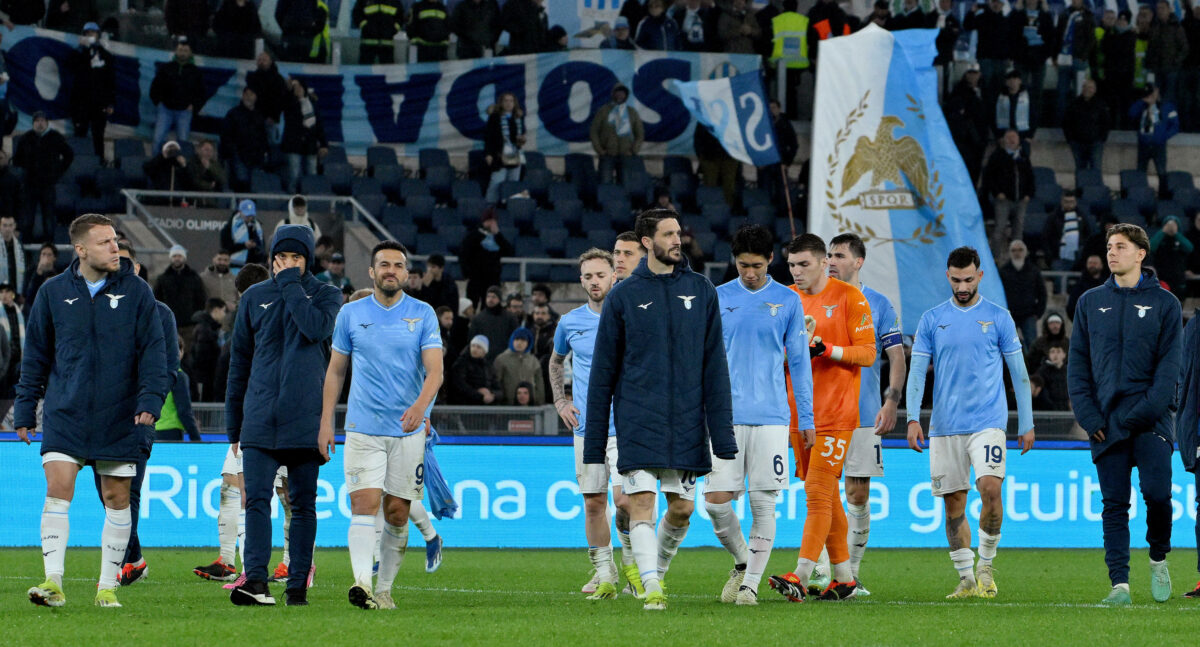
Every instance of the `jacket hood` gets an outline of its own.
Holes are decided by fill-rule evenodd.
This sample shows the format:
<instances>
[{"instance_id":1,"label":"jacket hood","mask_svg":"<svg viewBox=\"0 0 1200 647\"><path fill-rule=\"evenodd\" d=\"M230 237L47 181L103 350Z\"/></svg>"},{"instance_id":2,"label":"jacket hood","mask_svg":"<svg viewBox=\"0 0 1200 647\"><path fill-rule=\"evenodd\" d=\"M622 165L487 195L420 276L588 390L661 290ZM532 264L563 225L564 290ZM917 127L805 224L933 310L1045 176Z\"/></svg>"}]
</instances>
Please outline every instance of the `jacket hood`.
<instances>
[{"instance_id":1,"label":"jacket hood","mask_svg":"<svg viewBox=\"0 0 1200 647\"><path fill-rule=\"evenodd\" d=\"M626 102L628 102L628 99L631 95L629 88L624 85L618 82L613 88L610 94L610 96L615 104L616 100L616 96L617 92L622 91L626 94Z\"/></svg>"},{"instance_id":2,"label":"jacket hood","mask_svg":"<svg viewBox=\"0 0 1200 647\"><path fill-rule=\"evenodd\" d=\"M518 339L525 339L527 343L526 349L522 353L530 353L532 350L534 339L533 333L528 328L522 327L518 327L511 335L508 344L508 350L515 352L514 342Z\"/></svg>"},{"instance_id":3,"label":"jacket hood","mask_svg":"<svg viewBox=\"0 0 1200 647\"><path fill-rule=\"evenodd\" d=\"M1106 286L1112 289L1128 289L1139 292L1148 291L1154 289L1160 289L1161 285L1153 268L1143 267L1142 272L1142 276L1137 285L1133 288L1122 288L1116 284L1115 275L1110 274L1105 282Z\"/></svg>"},{"instance_id":4,"label":"jacket hood","mask_svg":"<svg viewBox=\"0 0 1200 647\"><path fill-rule=\"evenodd\" d=\"M1171 216L1167 216L1163 223L1163 225L1173 220L1181 232L1185 228L1183 223L1179 217L1174 215L1169 215Z\"/></svg>"},{"instance_id":5,"label":"jacket hood","mask_svg":"<svg viewBox=\"0 0 1200 647\"><path fill-rule=\"evenodd\" d=\"M288 204L288 214L287 223L298 224L307 224L310 220L307 212L302 216L298 215L295 210L294 204L297 198L305 199L301 196L296 195L289 199Z\"/></svg>"},{"instance_id":6,"label":"jacket hood","mask_svg":"<svg viewBox=\"0 0 1200 647\"><path fill-rule=\"evenodd\" d=\"M315 242L312 229L303 225L286 224L280 226L276 232L271 245L271 255L272 259L278 251L281 242L288 240L299 241L306 251L306 273L310 273L313 266L315 253Z\"/></svg>"},{"instance_id":7,"label":"jacket hood","mask_svg":"<svg viewBox=\"0 0 1200 647\"><path fill-rule=\"evenodd\" d=\"M1050 318L1056 316L1061 319L1062 323L1059 335L1051 337L1048 332L1044 332L1043 336L1052 341L1068 339L1070 337L1071 325L1070 321L1066 316L1064 312L1054 309L1048 309L1041 321L1043 331L1047 331L1047 323Z\"/></svg>"},{"instance_id":8,"label":"jacket hood","mask_svg":"<svg viewBox=\"0 0 1200 647\"><path fill-rule=\"evenodd\" d=\"M133 261L123 257L120 260L120 265L119 269L111 274L109 278L118 279L124 275L135 275ZM78 277L82 280L79 270L80 266L80 260L77 256L71 263L68 268L68 276L73 278Z\"/></svg>"},{"instance_id":9,"label":"jacket hood","mask_svg":"<svg viewBox=\"0 0 1200 647\"><path fill-rule=\"evenodd\" d=\"M674 277L686 272L691 271L689 259L685 253L681 254L682 260L678 263L670 274L664 275L658 275L648 269L648 255L644 255L635 269L632 274L640 276L644 278L667 277Z\"/></svg>"}]
</instances>

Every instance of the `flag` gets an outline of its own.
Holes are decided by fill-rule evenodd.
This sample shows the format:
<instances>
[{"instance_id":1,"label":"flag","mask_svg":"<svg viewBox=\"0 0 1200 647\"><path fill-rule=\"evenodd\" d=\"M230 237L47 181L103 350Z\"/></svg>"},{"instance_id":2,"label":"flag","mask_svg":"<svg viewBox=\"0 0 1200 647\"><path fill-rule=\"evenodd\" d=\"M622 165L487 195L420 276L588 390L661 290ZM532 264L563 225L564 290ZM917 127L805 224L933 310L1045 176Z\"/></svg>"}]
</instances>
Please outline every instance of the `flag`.
<instances>
[{"instance_id":1,"label":"flag","mask_svg":"<svg viewBox=\"0 0 1200 647\"><path fill-rule=\"evenodd\" d=\"M424 459L424 480L429 494L430 510L438 520L448 517L453 518L459 507L448 484L441 471L433 451L434 446L439 442L439 436L430 424L429 428L430 432L426 439Z\"/></svg>"},{"instance_id":2,"label":"flag","mask_svg":"<svg viewBox=\"0 0 1200 647\"><path fill-rule=\"evenodd\" d=\"M913 335L923 312L951 297L945 273L947 255L958 246L972 246L979 252L984 273L979 293L1004 307L1006 303L988 241L974 187L951 136L937 100L937 75L931 64L936 54L936 29L888 32L872 24L856 34L823 41L818 65L810 182L810 230L827 241L840 233L851 232L862 236L868 255L860 275L862 282L887 296L900 315L903 332Z\"/></svg>"},{"instance_id":3,"label":"flag","mask_svg":"<svg viewBox=\"0 0 1200 647\"><path fill-rule=\"evenodd\" d=\"M701 125L707 127L732 157L744 163L760 167L781 162L759 71L712 80L688 82L675 81L675 85L685 106Z\"/></svg>"}]
</instances>

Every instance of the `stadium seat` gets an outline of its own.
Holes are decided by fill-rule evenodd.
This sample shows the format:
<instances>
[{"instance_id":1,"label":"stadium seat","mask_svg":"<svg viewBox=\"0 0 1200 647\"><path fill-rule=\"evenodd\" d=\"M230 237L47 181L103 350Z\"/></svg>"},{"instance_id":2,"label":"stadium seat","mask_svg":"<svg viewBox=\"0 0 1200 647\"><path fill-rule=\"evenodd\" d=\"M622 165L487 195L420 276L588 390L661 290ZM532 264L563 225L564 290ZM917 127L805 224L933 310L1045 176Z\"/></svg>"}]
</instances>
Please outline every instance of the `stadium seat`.
<instances>
[{"instance_id":1,"label":"stadium seat","mask_svg":"<svg viewBox=\"0 0 1200 647\"><path fill-rule=\"evenodd\" d=\"M461 243L467 232L467 228L460 224L447 224L439 226L439 233L447 250L456 255L460 251Z\"/></svg>"},{"instance_id":2,"label":"stadium seat","mask_svg":"<svg viewBox=\"0 0 1200 647\"><path fill-rule=\"evenodd\" d=\"M580 230L586 235L593 231L608 231L612 228L611 223L611 219L602 212L586 211L582 214L580 225Z\"/></svg>"},{"instance_id":3,"label":"stadium seat","mask_svg":"<svg viewBox=\"0 0 1200 647\"><path fill-rule=\"evenodd\" d=\"M421 177L426 177L427 170L434 167L452 167L449 155L446 150L438 148L423 148L418 151L418 162Z\"/></svg>"},{"instance_id":4,"label":"stadium seat","mask_svg":"<svg viewBox=\"0 0 1200 647\"><path fill-rule=\"evenodd\" d=\"M300 193L308 195L330 195L333 193L332 184L327 177L319 175L304 176L299 179Z\"/></svg>"},{"instance_id":5,"label":"stadium seat","mask_svg":"<svg viewBox=\"0 0 1200 647\"><path fill-rule=\"evenodd\" d=\"M366 163L369 174L373 174L373 169L378 166L400 166L395 149L390 146L371 146L367 148L366 157Z\"/></svg>"},{"instance_id":6,"label":"stadium seat","mask_svg":"<svg viewBox=\"0 0 1200 647\"><path fill-rule=\"evenodd\" d=\"M677 173L682 173L694 178L693 164L690 158L682 156L666 156L663 160L663 177L668 178Z\"/></svg>"},{"instance_id":7,"label":"stadium seat","mask_svg":"<svg viewBox=\"0 0 1200 647\"><path fill-rule=\"evenodd\" d=\"M1123 195L1127 195L1128 190L1132 188L1148 187L1149 185L1145 171L1135 170L1123 170L1119 172L1120 182L1120 190Z\"/></svg>"},{"instance_id":8,"label":"stadium seat","mask_svg":"<svg viewBox=\"0 0 1200 647\"><path fill-rule=\"evenodd\" d=\"M533 217L536 210L536 203L533 199L517 198L511 198L506 205L507 212L516 227L526 230L530 229L533 223Z\"/></svg>"},{"instance_id":9,"label":"stadium seat","mask_svg":"<svg viewBox=\"0 0 1200 647\"><path fill-rule=\"evenodd\" d=\"M1173 196L1175 192L1182 189L1195 188L1194 182L1191 173L1184 171L1169 171L1166 175L1166 190L1168 194Z\"/></svg>"},{"instance_id":10,"label":"stadium seat","mask_svg":"<svg viewBox=\"0 0 1200 647\"><path fill-rule=\"evenodd\" d=\"M426 255L438 253L443 254L449 250L443 243L442 237L438 234L434 233L419 233L416 238L415 243L415 252Z\"/></svg>"},{"instance_id":11,"label":"stadium seat","mask_svg":"<svg viewBox=\"0 0 1200 647\"><path fill-rule=\"evenodd\" d=\"M584 211L583 203L577 199L572 200L561 200L555 203L553 212L562 224L561 226L578 228Z\"/></svg>"},{"instance_id":12,"label":"stadium seat","mask_svg":"<svg viewBox=\"0 0 1200 647\"><path fill-rule=\"evenodd\" d=\"M630 201L625 187L621 185L607 184L603 184L596 187L597 195L597 203L602 206L612 202L618 202L622 204L628 204Z\"/></svg>"},{"instance_id":13,"label":"stadium seat","mask_svg":"<svg viewBox=\"0 0 1200 647\"><path fill-rule=\"evenodd\" d=\"M728 263L733 261L730 243L726 241L719 240L714 243L711 259L714 262L724 262Z\"/></svg>"},{"instance_id":14,"label":"stadium seat","mask_svg":"<svg viewBox=\"0 0 1200 647\"><path fill-rule=\"evenodd\" d=\"M386 196L381 193L365 193L352 196L366 212L376 219L381 215L384 208L387 204Z\"/></svg>"},{"instance_id":15,"label":"stadium seat","mask_svg":"<svg viewBox=\"0 0 1200 647\"><path fill-rule=\"evenodd\" d=\"M595 158L592 154L578 153L568 153L563 157L565 173L565 179L578 185L580 181L587 181L593 179L596 173Z\"/></svg>"},{"instance_id":16,"label":"stadium seat","mask_svg":"<svg viewBox=\"0 0 1200 647\"><path fill-rule=\"evenodd\" d=\"M782 241L790 241L793 237L791 224L787 218L777 218L774 224L774 232L777 240ZM796 234L804 233L798 221L796 224Z\"/></svg>"},{"instance_id":17,"label":"stadium seat","mask_svg":"<svg viewBox=\"0 0 1200 647\"><path fill-rule=\"evenodd\" d=\"M1190 218L1194 216L1200 209L1200 189L1190 188L1184 188L1177 191L1173 194L1173 199L1183 207Z\"/></svg>"},{"instance_id":18,"label":"stadium seat","mask_svg":"<svg viewBox=\"0 0 1200 647\"><path fill-rule=\"evenodd\" d=\"M279 176L269 172L259 169L253 169L251 175L251 192L255 193L278 194L283 192L283 187L282 182Z\"/></svg>"},{"instance_id":19,"label":"stadium seat","mask_svg":"<svg viewBox=\"0 0 1200 647\"><path fill-rule=\"evenodd\" d=\"M727 228L723 231L718 231L717 233L721 234L720 238L729 239L743 226L750 223L748 217L732 217L728 223Z\"/></svg>"},{"instance_id":20,"label":"stadium seat","mask_svg":"<svg viewBox=\"0 0 1200 647\"><path fill-rule=\"evenodd\" d=\"M699 186L696 190L695 200L698 207L702 209L705 205L719 204L726 205L726 202L723 190L719 187Z\"/></svg>"},{"instance_id":21,"label":"stadium seat","mask_svg":"<svg viewBox=\"0 0 1200 647\"><path fill-rule=\"evenodd\" d=\"M404 173L402 168L397 166L383 166L375 168L374 178L379 180L383 193L387 196L389 200L398 204L402 203L402 199L399 187L404 178Z\"/></svg>"},{"instance_id":22,"label":"stadium seat","mask_svg":"<svg viewBox=\"0 0 1200 647\"><path fill-rule=\"evenodd\" d=\"M478 224L483 213L488 206L485 200L481 199L463 199L458 202L457 207L457 212L461 221Z\"/></svg>"},{"instance_id":23,"label":"stadium seat","mask_svg":"<svg viewBox=\"0 0 1200 647\"><path fill-rule=\"evenodd\" d=\"M1156 216L1153 224L1158 227L1162 227L1168 217L1174 216L1180 220L1181 231L1186 231L1186 227L1189 223L1185 212L1183 206L1173 200L1163 200L1156 203Z\"/></svg>"},{"instance_id":24,"label":"stadium seat","mask_svg":"<svg viewBox=\"0 0 1200 647\"><path fill-rule=\"evenodd\" d=\"M578 283L580 274L578 268L573 265L553 265L549 267L549 275L546 280L553 282L564 283L573 281Z\"/></svg>"},{"instance_id":25,"label":"stadium seat","mask_svg":"<svg viewBox=\"0 0 1200 647\"><path fill-rule=\"evenodd\" d=\"M537 169L531 169L527 168L524 179L527 184L530 194L533 199L537 200L539 204L546 204L547 200L548 188L553 181L553 176L552 172L545 168Z\"/></svg>"},{"instance_id":26,"label":"stadium seat","mask_svg":"<svg viewBox=\"0 0 1200 647\"><path fill-rule=\"evenodd\" d=\"M754 207L748 210L748 220L749 224L760 225L772 229L775 219L775 212L774 208L768 205L763 205Z\"/></svg>"},{"instance_id":27,"label":"stadium seat","mask_svg":"<svg viewBox=\"0 0 1200 647\"><path fill-rule=\"evenodd\" d=\"M1036 183L1034 189L1034 195L1041 201L1046 203L1057 204L1060 202L1063 191L1061 186L1056 184Z\"/></svg>"},{"instance_id":28,"label":"stadium seat","mask_svg":"<svg viewBox=\"0 0 1200 647\"><path fill-rule=\"evenodd\" d=\"M94 178L94 183L96 191L101 197L112 194L117 195L120 199L120 190L126 187L124 174L120 168L101 168L96 170ZM123 205L123 197L121 201Z\"/></svg>"},{"instance_id":29,"label":"stadium seat","mask_svg":"<svg viewBox=\"0 0 1200 647\"><path fill-rule=\"evenodd\" d=\"M468 178L479 182L481 185L486 184L490 175L490 169L486 161L486 153L481 149L473 149L468 152Z\"/></svg>"},{"instance_id":30,"label":"stadium seat","mask_svg":"<svg viewBox=\"0 0 1200 647\"><path fill-rule=\"evenodd\" d=\"M338 195L345 196L350 195L351 188L353 177L353 169L349 164L337 163L325 165L323 175L329 179L334 192Z\"/></svg>"},{"instance_id":31,"label":"stadium seat","mask_svg":"<svg viewBox=\"0 0 1200 647\"><path fill-rule=\"evenodd\" d=\"M528 151L524 151L525 157L525 162L524 166L526 173L531 170L546 170L547 168L545 157L543 153L536 151Z\"/></svg>"},{"instance_id":32,"label":"stadium seat","mask_svg":"<svg viewBox=\"0 0 1200 647\"><path fill-rule=\"evenodd\" d=\"M629 203L611 202L605 205L603 212L606 217L609 221L611 227L623 230L631 229L635 219L635 215Z\"/></svg>"},{"instance_id":33,"label":"stadium seat","mask_svg":"<svg viewBox=\"0 0 1200 647\"><path fill-rule=\"evenodd\" d=\"M542 241L534 236L517 236L517 239L513 243L513 250L519 258L536 258L542 255Z\"/></svg>"},{"instance_id":34,"label":"stadium seat","mask_svg":"<svg viewBox=\"0 0 1200 647\"><path fill-rule=\"evenodd\" d=\"M381 181L377 178L364 176L362 177L356 177L352 182L352 188L351 195L356 197L363 194L383 194L383 189Z\"/></svg>"},{"instance_id":35,"label":"stadium seat","mask_svg":"<svg viewBox=\"0 0 1200 647\"><path fill-rule=\"evenodd\" d=\"M462 199L477 199L483 197L479 184L471 180L463 179L453 180L451 187L451 202L455 204Z\"/></svg>"},{"instance_id":36,"label":"stadium seat","mask_svg":"<svg viewBox=\"0 0 1200 647\"><path fill-rule=\"evenodd\" d=\"M405 204L414 197L432 197L428 187L423 180L414 178L405 178L400 181L398 192L402 203Z\"/></svg>"},{"instance_id":37,"label":"stadium seat","mask_svg":"<svg viewBox=\"0 0 1200 647\"><path fill-rule=\"evenodd\" d=\"M144 154L142 155L123 157L119 159L118 164L125 178L126 188L147 188L147 179L144 170L144 164L147 160Z\"/></svg>"},{"instance_id":38,"label":"stadium seat","mask_svg":"<svg viewBox=\"0 0 1200 647\"><path fill-rule=\"evenodd\" d=\"M501 203L505 202L512 196L528 191L528 185L523 181L518 180L516 181L505 181L500 184L499 189L499 196Z\"/></svg>"},{"instance_id":39,"label":"stadium seat","mask_svg":"<svg viewBox=\"0 0 1200 647\"><path fill-rule=\"evenodd\" d=\"M1144 216L1148 216L1154 212L1157 195L1153 188L1146 186L1141 187L1131 187L1126 194L1126 199L1135 204L1140 213Z\"/></svg>"},{"instance_id":40,"label":"stadium seat","mask_svg":"<svg viewBox=\"0 0 1200 647\"><path fill-rule=\"evenodd\" d=\"M743 207L747 210L755 206L766 205L771 205L772 203L769 192L763 188L746 188L742 194L742 201Z\"/></svg>"},{"instance_id":41,"label":"stadium seat","mask_svg":"<svg viewBox=\"0 0 1200 647\"><path fill-rule=\"evenodd\" d=\"M731 217L731 208L722 202L720 203L702 203L701 213L704 220L707 221L707 229L714 231L723 231L727 229L729 221Z\"/></svg>"},{"instance_id":42,"label":"stadium seat","mask_svg":"<svg viewBox=\"0 0 1200 647\"><path fill-rule=\"evenodd\" d=\"M95 191L95 184L96 172L103 166L100 158L88 152L84 154L77 154L73 162L63 177L65 179L69 178L79 185L82 193L87 194Z\"/></svg>"},{"instance_id":43,"label":"stadium seat","mask_svg":"<svg viewBox=\"0 0 1200 647\"><path fill-rule=\"evenodd\" d=\"M1032 170L1035 184L1058 184L1057 176L1052 168L1041 166L1033 166Z\"/></svg>"},{"instance_id":44,"label":"stadium seat","mask_svg":"<svg viewBox=\"0 0 1200 647\"><path fill-rule=\"evenodd\" d=\"M634 173L647 173L644 161L640 156L634 155L624 157L622 162L623 166L622 171L622 182L627 183L629 176Z\"/></svg>"},{"instance_id":45,"label":"stadium seat","mask_svg":"<svg viewBox=\"0 0 1200 647\"><path fill-rule=\"evenodd\" d=\"M377 217L385 227L390 227L394 225L408 225L412 224L412 219L405 207L393 204L386 204L382 211Z\"/></svg>"},{"instance_id":46,"label":"stadium seat","mask_svg":"<svg viewBox=\"0 0 1200 647\"><path fill-rule=\"evenodd\" d=\"M564 247L564 258L577 258L593 246L590 239L586 239L574 237L569 237L566 241Z\"/></svg>"},{"instance_id":47,"label":"stadium seat","mask_svg":"<svg viewBox=\"0 0 1200 647\"><path fill-rule=\"evenodd\" d=\"M425 169L424 181L428 187L430 194L434 196L440 204L450 204L452 201L452 187L454 180L454 174L453 169L447 166L438 166Z\"/></svg>"},{"instance_id":48,"label":"stadium seat","mask_svg":"<svg viewBox=\"0 0 1200 647\"><path fill-rule=\"evenodd\" d=\"M1075 184L1076 188L1094 187L1104 187L1103 175L1101 170L1094 168L1089 168L1085 169L1077 169L1075 172Z\"/></svg>"},{"instance_id":49,"label":"stadium seat","mask_svg":"<svg viewBox=\"0 0 1200 647\"><path fill-rule=\"evenodd\" d=\"M694 177L679 172L670 174L667 186L671 199L685 209L688 209L694 206L695 200L696 183Z\"/></svg>"},{"instance_id":50,"label":"stadium seat","mask_svg":"<svg viewBox=\"0 0 1200 647\"><path fill-rule=\"evenodd\" d=\"M94 149L91 137L82 137L68 136L67 141L69 146L77 158L82 155L94 155Z\"/></svg>"},{"instance_id":51,"label":"stadium seat","mask_svg":"<svg viewBox=\"0 0 1200 647\"><path fill-rule=\"evenodd\" d=\"M1105 213L1111 210L1112 199L1111 193L1106 186L1094 186L1090 185L1082 187L1080 201L1085 202L1090 206L1092 214Z\"/></svg>"},{"instance_id":52,"label":"stadium seat","mask_svg":"<svg viewBox=\"0 0 1200 647\"><path fill-rule=\"evenodd\" d=\"M393 238L393 239L406 245L413 244L416 240L418 236L418 229L415 225L397 224L390 224L386 226L388 232Z\"/></svg>"},{"instance_id":53,"label":"stadium seat","mask_svg":"<svg viewBox=\"0 0 1200 647\"><path fill-rule=\"evenodd\" d=\"M617 231L610 229L598 228L587 232L587 242L590 247L596 247L605 250L612 250L616 241Z\"/></svg>"},{"instance_id":54,"label":"stadium seat","mask_svg":"<svg viewBox=\"0 0 1200 647\"><path fill-rule=\"evenodd\" d=\"M641 209L646 207L653 200L653 182L649 174L644 171L634 171L626 174L624 185L628 193L630 202L635 208Z\"/></svg>"},{"instance_id":55,"label":"stadium seat","mask_svg":"<svg viewBox=\"0 0 1200 647\"><path fill-rule=\"evenodd\" d=\"M551 205L555 205L562 200L566 200L579 201L579 195L575 185L568 183L556 182L549 185L547 193L547 202Z\"/></svg>"},{"instance_id":56,"label":"stadium seat","mask_svg":"<svg viewBox=\"0 0 1200 647\"><path fill-rule=\"evenodd\" d=\"M435 201L432 196L424 195L411 195L406 200L405 205L413 222L419 226L427 226L432 223Z\"/></svg>"},{"instance_id":57,"label":"stadium seat","mask_svg":"<svg viewBox=\"0 0 1200 647\"><path fill-rule=\"evenodd\" d=\"M678 219L682 228L691 230L694 235L699 232L704 232L711 231L708 221L702 215L690 214L684 213Z\"/></svg>"},{"instance_id":58,"label":"stadium seat","mask_svg":"<svg viewBox=\"0 0 1200 647\"><path fill-rule=\"evenodd\" d=\"M128 157L137 156L146 157L146 145L142 140L133 138L118 138L113 140L114 159L120 159Z\"/></svg>"},{"instance_id":59,"label":"stadium seat","mask_svg":"<svg viewBox=\"0 0 1200 647\"><path fill-rule=\"evenodd\" d=\"M179 141L180 149L180 154L184 156L188 159L192 159L195 155L195 146L191 140L183 140ZM161 151L157 151L156 153L161 153Z\"/></svg>"},{"instance_id":60,"label":"stadium seat","mask_svg":"<svg viewBox=\"0 0 1200 647\"><path fill-rule=\"evenodd\" d=\"M539 231L539 239L546 254L556 255L562 255L565 250L565 243L569 235L566 229L547 229Z\"/></svg>"},{"instance_id":61,"label":"stadium seat","mask_svg":"<svg viewBox=\"0 0 1200 647\"><path fill-rule=\"evenodd\" d=\"M327 154L320 160L322 164L347 164L349 163L345 147L332 145L327 148Z\"/></svg>"},{"instance_id":62,"label":"stadium seat","mask_svg":"<svg viewBox=\"0 0 1200 647\"><path fill-rule=\"evenodd\" d=\"M533 222L532 235L536 237L537 233L543 230L550 229L566 228L567 224L563 220L561 216L555 211L535 211Z\"/></svg>"},{"instance_id":63,"label":"stadium seat","mask_svg":"<svg viewBox=\"0 0 1200 647\"><path fill-rule=\"evenodd\" d=\"M718 239L718 237L713 233L709 231L695 233L695 239L706 256L711 257Z\"/></svg>"},{"instance_id":64,"label":"stadium seat","mask_svg":"<svg viewBox=\"0 0 1200 647\"><path fill-rule=\"evenodd\" d=\"M1039 209L1035 210L1031 209L1027 209L1023 225L1023 233L1022 237L1031 253L1044 248L1045 244L1043 232L1049 215L1043 210Z\"/></svg>"}]
</instances>

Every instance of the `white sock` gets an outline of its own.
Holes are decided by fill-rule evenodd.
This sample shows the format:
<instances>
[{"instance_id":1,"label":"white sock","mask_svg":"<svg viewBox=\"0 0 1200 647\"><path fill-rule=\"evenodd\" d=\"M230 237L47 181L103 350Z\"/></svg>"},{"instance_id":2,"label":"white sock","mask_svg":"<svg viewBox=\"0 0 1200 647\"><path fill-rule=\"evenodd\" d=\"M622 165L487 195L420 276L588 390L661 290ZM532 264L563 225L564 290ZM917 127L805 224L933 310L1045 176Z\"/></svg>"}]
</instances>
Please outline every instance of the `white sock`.
<instances>
[{"instance_id":1,"label":"white sock","mask_svg":"<svg viewBox=\"0 0 1200 647\"><path fill-rule=\"evenodd\" d=\"M769 559L776 531L775 509L777 493L772 491L753 491L748 494L752 516L752 525L750 530L749 547L750 554L742 585L749 588L757 593L759 585Z\"/></svg>"},{"instance_id":2,"label":"white sock","mask_svg":"<svg viewBox=\"0 0 1200 647\"><path fill-rule=\"evenodd\" d=\"M242 565L240 570L245 571L245 560L244 556L246 532L246 510L242 508L238 511L237 524L237 537L239 557Z\"/></svg>"},{"instance_id":3,"label":"white sock","mask_svg":"<svg viewBox=\"0 0 1200 647\"><path fill-rule=\"evenodd\" d=\"M854 576L849 561L845 561L837 564L832 564L832 580L842 583L848 583L854 580Z\"/></svg>"},{"instance_id":4,"label":"white sock","mask_svg":"<svg viewBox=\"0 0 1200 647\"><path fill-rule=\"evenodd\" d=\"M121 565L128 543L132 527L131 508L127 507L119 510L106 507L105 521L101 535L102 561L98 589L117 589Z\"/></svg>"},{"instance_id":5,"label":"white sock","mask_svg":"<svg viewBox=\"0 0 1200 647\"><path fill-rule=\"evenodd\" d=\"M749 559L749 551L737 516L733 509L731 502L719 503L705 502L705 508L711 519L715 534L725 548L733 557L737 566L745 566Z\"/></svg>"},{"instance_id":6,"label":"white sock","mask_svg":"<svg viewBox=\"0 0 1200 647\"><path fill-rule=\"evenodd\" d=\"M657 567L660 580L664 577L668 570L671 562L687 533L690 524L680 527L670 524L664 516L658 527L657 541L658 549L658 562Z\"/></svg>"},{"instance_id":7,"label":"white sock","mask_svg":"<svg viewBox=\"0 0 1200 647\"><path fill-rule=\"evenodd\" d=\"M635 563L634 557L630 541L630 536L629 519L628 514L618 509L615 516L615 524L617 531L617 535L622 548L621 556L622 566L627 566Z\"/></svg>"},{"instance_id":8,"label":"white sock","mask_svg":"<svg viewBox=\"0 0 1200 647\"><path fill-rule=\"evenodd\" d=\"M1130 587L1128 583L1121 583L1113 586L1113 589L1122 589L1126 594L1130 593Z\"/></svg>"},{"instance_id":9,"label":"white sock","mask_svg":"<svg viewBox=\"0 0 1200 647\"><path fill-rule=\"evenodd\" d=\"M588 551L590 560L596 570L601 582L607 582L615 585L618 580L616 567L613 561L613 551L611 546L605 546L603 547L589 547Z\"/></svg>"},{"instance_id":10,"label":"white sock","mask_svg":"<svg viewBox=\"0 0 1200 647\"><path fill-rule=\"evenodd\" d=\"M997 547L1001 534L991 535L979 529L979 546L978 551L981 565L991 565L992 561L995 557L997 552Z\"/></svg>"},{"instance_id":11,"label":"white sock","mask_svg":"<svg viewBox=\"0 0 1200 647\"><path fill-rule=\"evenodd\" d=\"M971 584L975 582L974 569L974 552L969 548L962 548L948 553L961 579Z\"/></svg>"},{"instance_id":12,"label":"white sock","mask_svg":"<svg viewBox=\"0 0 1200 647\"><path fill-rule=\"evenodd\" d=\"M826 576L830 576L831 571L830 560L827 548L823 547L817 562L813 566L814 573L822 577Z\"/></svg>"},{"instance_id":13,"label":"white sock","mask_svg":"<svg viewBox=\"0 0 1200 647\"><path fill-rule=\"evenodd\" d=\"M652 522L648 521L631 521L630 538L632 551L646 592L661 591L660 578L657 566L657 540Z\"/></svg>"},{"instance_id":14,"label":"white sock","mask_svg":"<svg viewBox=\"0 0 1200 647\"><path fill-rule=\"evenodd\" d=\"M385 517L381 506L374 516L374 536L375 540L373 554L373 563L379 562L380 556L382 536L385 523Z\"/></svg>"},{"instance_id":15,"label":"white sock","mask_svg":"<svg viewBox=\"0 0 1200 647\"><path fill-rule=\"evenodd\" d=\"M69 527L69 513L70 501L51 497L46 497L41 518L41 542L46 579L53 580L61 586L65 568L65 551L68 543Z\"/></svg>"},{"instance_id":16,"label":"white sock","mask_svg":"<svg viewBox=\"0 0 1200 647\"><path fill-rule=\"evenodd\" d=\"M806 589L811 577L816 562L803 558L798 558L795 574L799 578L802 588Z\"/></svg>"},{"instance_id":17,"label":"white sock","mask_svg":"<svg viewBox=\"0 0 1200 647\"><path fill-rule=\"evenodd\" d=\"M853 578L857 580L861 561L865 552L870 533L870 509L869 504L860 506L852 504L847 504L847 510L848 530L847 539L849 550L849 560Z\"/></svg>"},{"instance_id":18,"label":"white sock","mask_svg":"<svg viewBox=\"0 0 1200 647\"><path fill-rule=\"evenodd\" d=\"M290 566L290 528L292 516L290 505L284 505L285 518L283 528L283 540L284 538L283 548L282 563L286 566Z\"/></svg>"},{"instance_id":19,"label":"white sock","mask_svg":"<svg viewBox=\"0 0 1200 647\"><path fill-rule=\"evenodd\" d=\"M417 527L426 543L434 539L437 535L429 515L422 502L418 500L410 502L409 520Z\"/></svg>"},{"instance_id":20,"label":"white sock","mask_svg":"<svg viewBox=\"0 0 1200 647\"><path fill-rule=\"evenodd\" d=\"M220 500L218 514L218 532L221 560L226 564L231 566L235 565L238 534L238 512L240 508L240 488L222 484L220 491Z\"/></svg>"},{"instance_id":21,"label":"white sock","mask_svg":"<svg viewBox=\"0 0 1200 647\"><path fill-rule=\"evenodd\" d=\"M366 515L354 514L351 518L348 534L348 545L353 576L356 584L370 590L372 579L374 530L374 515Z\"/></svg>"},{"instance_id":22,"label":"white sock","mask_svg":"<svg viewBox=\"0 0 1200 647\"><path fill-rule=\"evenodd\" d=\"M378 576L375 591L379 592L390 591L403 561L408 541L408 524L400 527L385 524L380 547L380 560Z\"/></svg>"}]
</instances>

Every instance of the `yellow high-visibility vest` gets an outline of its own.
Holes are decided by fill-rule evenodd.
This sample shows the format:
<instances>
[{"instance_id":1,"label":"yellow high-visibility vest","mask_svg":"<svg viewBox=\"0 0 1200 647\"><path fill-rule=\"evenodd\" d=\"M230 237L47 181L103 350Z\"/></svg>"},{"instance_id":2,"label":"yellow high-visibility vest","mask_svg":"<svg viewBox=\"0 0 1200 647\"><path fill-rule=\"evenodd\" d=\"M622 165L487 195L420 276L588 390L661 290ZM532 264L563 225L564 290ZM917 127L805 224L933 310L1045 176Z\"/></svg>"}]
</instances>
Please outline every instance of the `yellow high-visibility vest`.
<instances>
[{"instance_id":1,"label":"yellow high-visibility vest","mask_svg":"<svg viewBox=\"0 0 1200 647\"><path fill-rule=\"evenodd\" d=\"M773 51L770 61L773 65L782 60L786 61L786 67L793 69L806 69L810 67L810 60L808 56L808 34L809 20L807 16L794 12L786 12L780 14L772 19L773 37Z\"/></svg>"}]
</instances>

